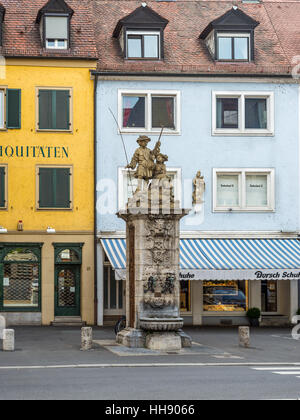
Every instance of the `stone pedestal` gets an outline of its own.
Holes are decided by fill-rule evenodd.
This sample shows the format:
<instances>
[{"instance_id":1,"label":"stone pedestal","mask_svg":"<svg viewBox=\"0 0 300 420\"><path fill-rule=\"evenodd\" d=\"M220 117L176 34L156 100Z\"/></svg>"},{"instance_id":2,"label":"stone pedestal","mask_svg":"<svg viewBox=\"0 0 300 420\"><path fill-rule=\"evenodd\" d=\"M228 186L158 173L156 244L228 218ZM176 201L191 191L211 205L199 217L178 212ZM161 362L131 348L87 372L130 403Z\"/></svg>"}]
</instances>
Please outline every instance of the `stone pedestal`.
<instances>
[{"instance_id":1,"label":"stone pedestal","mask_svg":"<svg viewBox=\"0 0 300 420\"><path fill-rule=\"evenodd\" d=\"M3 351L9 351L13 352L15 349L15 331L12 329L4 329L3 334Z\"/></svg>"},{"instance_id":2,"label":"stone pedestal","mask_svg":"<svg viewBox=\"0 0 300 420\"><path fill-rule=\"evenodd\" d=\"M83 327L81 330L81 350L83 351L87 351L92 349L93 340L92 333L92 328L90 327Z\"/></svg>"},{"instance_id":3,"label":"stone pedestal","mask_svg":"<svg viewBox=\"0 0 300 420\"><path fill-rule=\"evenodd\" d=\"M244 327L239 327L239 346L243 347L247 347L246 348L250 346L250 328L246 326L242 326Z\"/></svg>"},{"instance_id":4,"label":"stone pedestal","mask_svg":"<svg viewBox=\"0 0 300 420\"><path fill-rule=\"evenodd\" d=\"M175 332L153 332L155 333L147 334L146 339L146 347L152 350L167 351L177 351L181 349L182 348L181 337Z\"/></svg>"},{"instance_id":5,"label":"stone pedestal","mask_svg":"<svg viewBox=\"0 0 300 420\"><path fill-rule=\"evenodd\" d=\"M187 215L189 211L179 208L179 203L170 201L168 206L163 205L169 201L162 199L161 195L157 194L158 200L149 198L149 191L144 193L138 192L138 199L134 196L126 211L118 213L119 217L126 221L127 255L126 308L127 329L118 335L117 341L129 347L146 347L158 350L178 350L181 346L181 336L176 333L183 325L183 321L180 317L179 253L180 247L180 232L179 223L181 218Z\"/></svg>"}]
</instances>

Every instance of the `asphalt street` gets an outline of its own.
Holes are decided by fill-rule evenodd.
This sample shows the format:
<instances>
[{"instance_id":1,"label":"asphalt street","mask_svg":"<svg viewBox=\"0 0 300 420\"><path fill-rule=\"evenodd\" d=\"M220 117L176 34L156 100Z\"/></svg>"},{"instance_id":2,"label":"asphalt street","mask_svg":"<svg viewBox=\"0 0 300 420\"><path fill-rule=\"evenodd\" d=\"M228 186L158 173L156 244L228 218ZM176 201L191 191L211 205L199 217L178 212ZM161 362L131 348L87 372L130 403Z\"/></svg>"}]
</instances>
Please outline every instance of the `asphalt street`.
<instances>
[{"instance_id":1,"label":"asphalt street","mask_svg":"<svg viewBox=\"0 0 300 420\"><path fill-rule=\"evenodd\" d=\"M80 351L80 329L19 327L16 331L16 349L14 353L0 352L0 400L20 399L33 400L41 399L154 400L199 400L290 399L300 399L300 340L293 340L289 329L255 329L251 331L251 345L249 349L239 348L236 328L186 328L186 332L192 336L194 343L191 353L159 355L142 355L118 352L119 348L104 345L114 340L112 328L94 328L94 339L103 345L95 344L93 350L86 352Z\"/></svg>"},{"instance_id":2,"label":"asphalt street","mask_svg":"<svg viewBox=\"0 0 300 420\"><path fill-rule=\"evenodd\" d=\"M165 400L232 400L293 399L300 399L300 378L295 375L281 375L268 371L258 371L248 367L180 367L174 366L149 368L138 367L126 368L96 368L78 369L23 370L1 371L0 375L1 379L0 391L1 399L8 400L14 399L23 400L54 399L82 400ZM298 376L300 376L300 368L298 368Z\"/></svg>"}]
</instances>

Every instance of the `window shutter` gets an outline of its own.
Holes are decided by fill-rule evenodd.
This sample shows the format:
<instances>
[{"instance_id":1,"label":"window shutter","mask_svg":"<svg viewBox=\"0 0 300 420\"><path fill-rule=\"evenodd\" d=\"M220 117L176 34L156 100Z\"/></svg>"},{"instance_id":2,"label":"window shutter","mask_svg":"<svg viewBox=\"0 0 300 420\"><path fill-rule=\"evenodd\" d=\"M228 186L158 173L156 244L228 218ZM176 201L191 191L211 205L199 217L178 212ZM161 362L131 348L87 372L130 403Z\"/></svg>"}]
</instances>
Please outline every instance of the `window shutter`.
<instances>
[{"instance_id":1,"label":"window shutter","mask_svg":"<svg viewBox=\"0 0 300 420\"><path fill-rule=\"evenodd\" d=\"M57 90L56 93L56 127L57 129L68 130L70 129L70 94L69 90Z\"/></svg>"},{"instance_id":2,"label":"window shutter","mask_svg":"<svg viewBox=\"0 0 300 420\"><path fill-rule=\"evenodd\" d=\"M39 129L55 129L55 124L53 124L53 111L52 90L39 90Z\"/></svg>"},{"instance_id":3,"label":"window shutter","mask_svg":"<svg viewBox=\"0 0 300 420\"><path fill-rule=\"evenodd\" d=\"M6 98L7 102L7 128L12 129L20 129L21 127L21 90L19 89L7 89L7 94Z\"/></svg>"},{"instance_id":4,"label":"window shutter","mask_svg":"<svg viewBox=\"0 0 300 420\"><path fill-rule=\"evenodd\" d=\"M49 168L40 168L39 171L39 208L48 208L55 207L54 186L53 180L54 176L53 177L55 169Z\"/></svg>"},{"instance_id":5,"label":"window shutter","mask_svg":"<svg viewBox=\"0 0 300 420\"><path fill-rule=\"evenodd\" d=\"M68 168L57 168L56 171L56 207L59 208L69 208L71 207L70 196L70 169Z\"/></svg>"},{"instance_id":6,"label":"window shutter","mask_svg":"<svg viewBox=\"0 0 300 420\"><path fill-rule=\"evenodd\" d=\"M70 94L69 90L39 90L39 129L66 130L70 130Z\"/></svg>"},{"instance_id":7,"label":"window shutter","mask_svg":"<svg viewBox=\"0 0 300 420\"><path fill-rule=\"evenodd\" d=\"M0 167L0 207L5 207L5 169L4 167Z\"/></svg>"}]
</instances>

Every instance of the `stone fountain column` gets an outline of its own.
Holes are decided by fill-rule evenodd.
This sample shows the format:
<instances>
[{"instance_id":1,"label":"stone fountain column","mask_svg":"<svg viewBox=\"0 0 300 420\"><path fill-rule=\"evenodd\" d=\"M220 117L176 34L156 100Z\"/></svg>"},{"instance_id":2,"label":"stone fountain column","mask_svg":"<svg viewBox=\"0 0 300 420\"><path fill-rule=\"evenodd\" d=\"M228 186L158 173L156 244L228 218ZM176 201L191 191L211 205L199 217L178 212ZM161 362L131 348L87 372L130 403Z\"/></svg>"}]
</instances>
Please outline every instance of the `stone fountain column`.
<instances>
[{"instance_id":1,"label":"stone fountain column","mask_svg":"<svg viewBox=\"0 0 300 420\"><path fill-rule=\"evenodd\" d=\"M143 193L139 192L129 203L126 211L118 213L118 217L122 218L126 223L127 257L126 300L126 316L127 324L126 329L120 332L117 337L117 342L130 347L145 347L156 350L179 350L183 345L190 345L190 339L182 332L183 320L180 316L179 254L180 250L180 219L190 211L179 208L179 203L167 201L166 207L161 196L155 200L153 196L154 191L152 187L152 198L149 198L149 191Z\"/></svg>"}]
</instances>

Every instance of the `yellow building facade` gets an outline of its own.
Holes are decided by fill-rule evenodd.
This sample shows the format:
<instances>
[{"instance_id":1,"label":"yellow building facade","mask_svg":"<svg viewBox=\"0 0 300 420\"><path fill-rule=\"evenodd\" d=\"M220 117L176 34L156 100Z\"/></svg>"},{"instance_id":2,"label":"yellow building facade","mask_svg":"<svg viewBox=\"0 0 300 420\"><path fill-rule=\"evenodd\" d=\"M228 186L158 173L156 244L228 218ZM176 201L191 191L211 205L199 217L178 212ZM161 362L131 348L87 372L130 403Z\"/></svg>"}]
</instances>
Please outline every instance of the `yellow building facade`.
<instances>
[{"instance_id":1,"label":"yellow building facade","mask_svg":"<svg viewBox=\"0 0 300 420\"><path fill-rule=\"evenodd\" d=\"M0 100L3 104L3 126L0 132L0 194L2 198L0 205L0 276L3 280L0 291L0 315L5 316L9 324L37 324L48 325L62 321L94 324L94 112L94 85L89 71L96 68L96 60L76 60L41 58L7 58L0 69Z\"/></svg>"}]
</instances>

